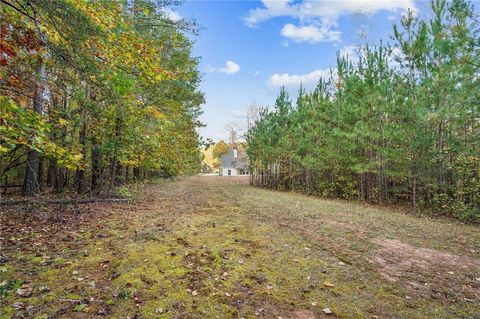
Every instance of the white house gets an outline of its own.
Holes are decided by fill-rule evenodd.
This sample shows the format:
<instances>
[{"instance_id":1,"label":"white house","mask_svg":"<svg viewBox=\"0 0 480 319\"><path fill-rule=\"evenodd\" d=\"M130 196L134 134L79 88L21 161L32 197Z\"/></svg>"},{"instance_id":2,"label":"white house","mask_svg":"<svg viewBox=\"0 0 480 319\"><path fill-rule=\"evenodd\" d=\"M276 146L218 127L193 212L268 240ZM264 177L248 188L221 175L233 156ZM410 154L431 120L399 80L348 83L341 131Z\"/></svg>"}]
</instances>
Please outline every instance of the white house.
<instances>
[{"instance_id":1,"label":"white house","mask_svg":"<svg viewBox=\"0 0 480 319\"><path fill-rule=\"evenodd\" d=\"M221 166L220 175L225 176L232 176L247 175L249 174L248 165L248 157L245 151L240 149L232 149L227 153L221 156Z\"/></svg>"}]
</instances>

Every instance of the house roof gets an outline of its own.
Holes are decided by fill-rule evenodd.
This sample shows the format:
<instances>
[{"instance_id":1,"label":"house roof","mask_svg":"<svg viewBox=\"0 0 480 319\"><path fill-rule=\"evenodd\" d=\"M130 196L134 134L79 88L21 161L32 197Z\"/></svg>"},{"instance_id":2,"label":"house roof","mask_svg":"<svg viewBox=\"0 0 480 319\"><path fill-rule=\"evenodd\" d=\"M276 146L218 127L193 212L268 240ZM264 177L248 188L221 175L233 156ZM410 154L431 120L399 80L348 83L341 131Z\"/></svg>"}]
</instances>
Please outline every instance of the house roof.
<instances>
[{"instance_id":1,"label":"house roof","mask_svg":"<svg viewBox=\"0 0 480 319\"><path fill-rule=\"evenodd\" d=\"M234 155L234 151L232 148L228 153L221 156L221 165L223 169L233 168L240 169L246 169L248 166L248 157L244 149L237 149L237 156L235 159Z\"/></svg>"}]
</instances>

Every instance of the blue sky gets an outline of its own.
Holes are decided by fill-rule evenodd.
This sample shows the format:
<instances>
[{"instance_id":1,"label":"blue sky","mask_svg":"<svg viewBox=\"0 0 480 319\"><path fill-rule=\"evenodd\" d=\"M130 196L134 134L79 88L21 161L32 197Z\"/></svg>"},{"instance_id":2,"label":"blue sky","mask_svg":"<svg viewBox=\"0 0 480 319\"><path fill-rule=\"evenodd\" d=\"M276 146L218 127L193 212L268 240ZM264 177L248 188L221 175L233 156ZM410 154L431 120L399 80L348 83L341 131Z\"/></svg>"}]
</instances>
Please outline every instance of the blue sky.
<instances>
[{"instance_id":1,"label":"blue sky","mask_svg":"<svg viewBox=\"0 0 480 319\"><path fill-rule=\"evenodd\" d=\"M272 106L278 91L283 84L294 96L301 81L307 89L314 86L320 76L328 76L330 67L335 65L337 51L345 52L354 52L356 46L367 43L377 43L381 39L387 42L392 32L392 25L397 22L408 7L421 11L423 3L413 2L413 0L361 0L327 1L310 0L290 1L286 0L262 1L187 1L182 6L174 9L176 14L188 19L194 18L201 27L200 34L194 38L193 55L201 57L200 69L203 75L201 90L205 93L206 103L202 106L204 113L200 119L208 126L199 130L201 135L216 140L228 138L225 128L226 123L235 122L242 126L245 122L245 112L252 103L262 106Z\"/></svg>"}]
</instances>

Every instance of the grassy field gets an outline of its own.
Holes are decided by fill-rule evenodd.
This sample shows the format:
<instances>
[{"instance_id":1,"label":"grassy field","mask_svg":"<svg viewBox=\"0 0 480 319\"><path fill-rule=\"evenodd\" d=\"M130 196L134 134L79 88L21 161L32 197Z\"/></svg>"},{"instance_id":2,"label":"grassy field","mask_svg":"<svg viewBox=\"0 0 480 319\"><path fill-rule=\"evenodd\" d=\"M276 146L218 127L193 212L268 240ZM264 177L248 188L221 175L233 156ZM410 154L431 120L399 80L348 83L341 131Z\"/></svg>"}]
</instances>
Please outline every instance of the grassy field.
<instances>
[{"instance_id":1,"label":"grassy field","mask_svg":"<svg viewBox=\"0 0 480 319\"><path fill-rule=\"evenodd\" d=\"M147 186L139 200L130 204L92 204L80 207L33 207L30 212L1 212L0 291L2 295L0 318L281 318L304 319L327 318L480 318L480 228L447 220L420 218L392 210L342 201L327 200L296 194L271 191L250 187L246 178L210 177L191 177L173 182L161 182Z\"/></svg>"}]
</instances>

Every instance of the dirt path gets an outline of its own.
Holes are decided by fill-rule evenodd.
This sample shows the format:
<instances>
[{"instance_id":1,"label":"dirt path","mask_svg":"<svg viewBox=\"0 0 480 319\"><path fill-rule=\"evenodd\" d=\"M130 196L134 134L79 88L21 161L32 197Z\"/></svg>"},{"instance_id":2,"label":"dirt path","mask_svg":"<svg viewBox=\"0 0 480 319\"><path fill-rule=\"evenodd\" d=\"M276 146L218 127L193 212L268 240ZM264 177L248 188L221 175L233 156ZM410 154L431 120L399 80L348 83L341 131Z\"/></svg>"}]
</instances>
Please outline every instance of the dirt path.
<instances>
[{"instance_id":1,"label":"dirt path","mask_svg":"<svg viewBox=\"0 0 480 319\"><path fill-rule=\"evenodd\" d=\"M168 182L147 186L142 199L134 204L93 204L79 210L74 207L66 208L61 212L35 208L30 215L1 214L0 292L2 296L0 318L289 318L296 319L335 318L480 318L480 228L443 220L428 220L378 208L340 201L331 201L300 195L269 191L248 186L245 178L191 177L175 182Z\"/></svg>"}]
</instances>

